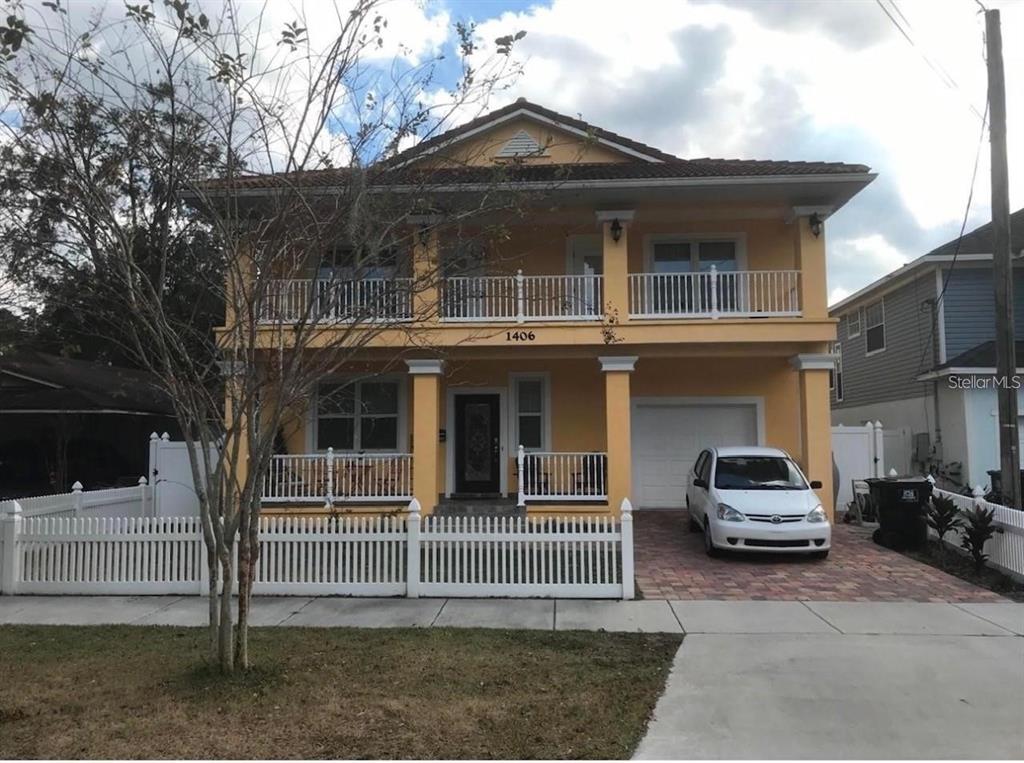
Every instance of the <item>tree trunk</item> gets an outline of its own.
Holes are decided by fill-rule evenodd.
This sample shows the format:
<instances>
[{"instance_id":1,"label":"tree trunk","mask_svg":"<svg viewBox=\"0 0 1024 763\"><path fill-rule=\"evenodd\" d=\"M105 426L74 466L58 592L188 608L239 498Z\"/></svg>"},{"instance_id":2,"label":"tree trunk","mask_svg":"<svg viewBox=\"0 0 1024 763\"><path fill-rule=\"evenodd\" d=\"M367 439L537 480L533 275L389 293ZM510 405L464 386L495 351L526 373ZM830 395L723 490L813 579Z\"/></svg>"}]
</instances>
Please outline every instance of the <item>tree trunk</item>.
<instances>
[{"instance_id":1,"label":"tree trunk","mask_svg":"<svg viewBox=\"0 0 1024 763\"><path fill-rule=\"evenodd\" d=\"M248 653L248 617L250 601L252 580L252 558L250 542L246 534L240 538L239 553L239 569L238 614L237 629L235 635L235 663L241 670L247 670L249 666Z\"/></svg>"},{"instance_id":2,"label":"tree trunk","mask_svg":"<svg viewBox=\"0 0 1024 763\"><path fill-rule=\"evenodd\" d=\"M234 671L233 628L232 605L234 574L234 566L231 560L233 549L233 543L230 551L222 557L223 578L220 599L218 654L221 673L230 674Z\"/></svg>"},{"instance_id":3,"label":"tree trunk","mask_svg":"<svg viewBox=\"0 0 1024 763\"><path fill-rule=\"evenodd\" d=\"M208 593L207 591L209 614L208 632L209 642L209 657L211 664L219 663L219 626L220 626L218 593L219 571L219 563L217 554L214 550L208 549L207 554L208 576Z\"/></svg>"}]
</instances>

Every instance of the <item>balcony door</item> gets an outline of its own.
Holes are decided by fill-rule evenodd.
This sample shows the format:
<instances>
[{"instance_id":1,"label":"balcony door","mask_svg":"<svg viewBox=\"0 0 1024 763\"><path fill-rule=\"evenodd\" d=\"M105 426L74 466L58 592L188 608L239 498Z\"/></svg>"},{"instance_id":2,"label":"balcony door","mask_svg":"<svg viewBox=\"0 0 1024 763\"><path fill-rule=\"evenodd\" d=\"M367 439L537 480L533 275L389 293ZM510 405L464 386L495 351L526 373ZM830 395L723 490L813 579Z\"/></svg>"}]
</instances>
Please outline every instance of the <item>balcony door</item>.
<instances>
[{"instance_id":1,"label":"balcony door","mask_svg":"<svg viewBox=\"0 0 1024 763\"><path fill-rule=\"evenodd\" d=\"M574 312L579 315L597 315L602 313L601 278L603 271L603 247L601 237L596 235L578 235L570 237L569 242L567 269L570 275L583 276L570 292L575 303Z\"/></svg>"}]
</instances>

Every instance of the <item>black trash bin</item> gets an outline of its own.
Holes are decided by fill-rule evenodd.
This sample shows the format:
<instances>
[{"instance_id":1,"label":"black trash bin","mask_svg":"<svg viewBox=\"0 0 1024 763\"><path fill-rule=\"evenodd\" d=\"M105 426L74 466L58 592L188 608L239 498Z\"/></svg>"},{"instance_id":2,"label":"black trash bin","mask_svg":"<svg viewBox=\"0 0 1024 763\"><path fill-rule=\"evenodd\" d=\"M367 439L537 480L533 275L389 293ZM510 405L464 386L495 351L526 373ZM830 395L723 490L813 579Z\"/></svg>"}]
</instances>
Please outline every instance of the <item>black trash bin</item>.
<instances>
[{"instance_id":1,"label":"black trash bin","mask_svg":"<svg viewBox=\"0 0 1024 763\"><path fill-rule=\"evenodd\" d=\"M896 550L921 548L927 539L927 526L925 518L926 507L932 493L932 485L928 480L921 478L876 478L866 480L874 503L878 510L879 527L873 535L874 542Z\"/></svg>"}]
</instances>

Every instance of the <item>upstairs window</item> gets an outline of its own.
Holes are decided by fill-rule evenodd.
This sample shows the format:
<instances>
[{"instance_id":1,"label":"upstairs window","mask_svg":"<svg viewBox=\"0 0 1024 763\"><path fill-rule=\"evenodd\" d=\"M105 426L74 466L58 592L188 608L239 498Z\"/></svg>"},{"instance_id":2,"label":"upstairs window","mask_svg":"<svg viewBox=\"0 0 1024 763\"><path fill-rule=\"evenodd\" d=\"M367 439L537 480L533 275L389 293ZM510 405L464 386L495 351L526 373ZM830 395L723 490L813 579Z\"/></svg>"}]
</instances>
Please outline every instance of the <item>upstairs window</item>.
<instances>
[{"instance_id":1,"label":"upstairs window","mask_svg":"<svg viewBox=\"0 0 1024 763\"><path fill-rule=\"evenodd\" d=\"M859 336L861 333L861 311L858 307L858 309L846 315L847 325L847 330L848 338L852 339Z\"/></svg>"},{"instance_id":2,"label":"upstairs window","mask_svg":"<svg viewBox=\"0 0 1024 763\"><path fill-rule=\"evenodd\" d=\"M885 336L884 300L880 300L864 308L864 320L866 336L866 354L871 354L884 350L886 345Z\"/></svg>"},{"instance_id":3,"label":"upstairs window","mask_svg":"<svg viewBox=\"0 0 1024 763\"><path fill-rule=\"evenodd\" d=\"M368 380L356 382L319 384L316 411L316 444L318 450L326 450L329 446L340 451L396 451L398 443L399 397L399 383L394 380Z\"/></svg>"},{"instance_id":4,"label":"upstairs window","mask_svg":"<svg viewBox=\"0 0 1024 763\"><path fill-rule=\"evenodd\" d=\"M731 240L669 239L654 241L651 248L651 271L655 273L671 273L708 272L713 265L718 271L734 271L738 269L737 260L737 241Z\"/></svg>"}]
</instances>

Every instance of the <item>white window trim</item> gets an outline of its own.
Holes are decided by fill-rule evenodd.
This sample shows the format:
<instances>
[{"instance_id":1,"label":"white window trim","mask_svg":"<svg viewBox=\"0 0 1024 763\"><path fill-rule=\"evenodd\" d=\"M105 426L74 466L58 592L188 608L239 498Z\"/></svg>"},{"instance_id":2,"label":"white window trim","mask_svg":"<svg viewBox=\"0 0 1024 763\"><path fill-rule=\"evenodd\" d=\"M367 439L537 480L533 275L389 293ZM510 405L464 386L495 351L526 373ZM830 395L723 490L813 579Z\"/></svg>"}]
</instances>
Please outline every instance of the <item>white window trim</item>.
<instances>
[{"instance_id":1,"label":"white window trim","mask_svg":"<svg viewBox=\"0 0 1024 763\"><path fill-rule=\"evenodd\" d=\"M865 335L865 357L873 356L884 352L887 347L887 336L885 330L886 323L884 297L870 303L869 305L865 305L863 309L863 321L862 330ZM880 325L883 330L883 344L881 348L869 351L867 349L867 332L869 328L874 328L875 326L869 327L866 322L867 318L867 308L872 306L876 303L880 305L881 313L881 323L876 325Z\"/></svg>"},{"instance_id":2,"label":"white window trim","mask_svg":"<svg viewBox=\"0 0 1024 763\"><path fill-rule=\"evenodd\" d=\"M308 410L306 432L306 449L308 453L326 453L326 449L317 449L318 433L318 401L320 384L357 383L385 381L396 383L398 388L397 409L397 424L396 447L391 449L379 449L357 448L350 451L336 449L335 453L370 454L408 453L408 376L404 374L381 374L379 375L346 375L325 377L319 380Z\"/></svg>"},{"instance_id":3,"label":"white window trim","mask_svg":"<svg viewBox=\"0 0 1024 763\"><path fill-rule=\"evenodd\" d=\"M528 380L539 380L542 384L542 422L541 426L542 440L542 447L534 452L550 452L552 447L551 430L551 388L549 372L510 372L509 377L509 388L508 402L509 412L509 448L512 453L518 453L518 431L519 421L517 385L519 381Z\"/></svg>"},{"instance_id":4,"label":"white window trim","mask_svg":"<svg viewBox=\"0 0 1024 763\"><path fill-rule=\"evenodd\" d=\"M862 308L859 308L846 314L847 326L847 339L853 339L859 337L862 332L862 325L863 321ZM856 315L856 323L857 329L855 334L852 329L852 317Z\"/></svg>"},{"instance_id":5,"label":"white window trim","mask_svg":"<svg viewBox=\"0 0 1024 763\"><path fill-rule=\"evenodd\" d=\"M844 398L845 386L845 378L840 384L840 378L843 374L842 342L835 342L833 346L833 353L837 356L832 375L833 382L832 389L836 402L842 402Z\"/></svg>"},{"instance_id":6,"label":"white window trim","mask_svg":"<svg viewBox=\"0 0 1024 763\"><path fill-rule=\"evenodd\" d=\"M695 256L694 244L701 242L726 241L734 242L736 246L737 271L744 271L748 270L747 257L747 234L742 232L721 232L717 233L683 233L649 234L644 237L644 268L646 273L654 273L654 244L686 243L691 246L691 267Z\"/></svg>"}]
</instances>

